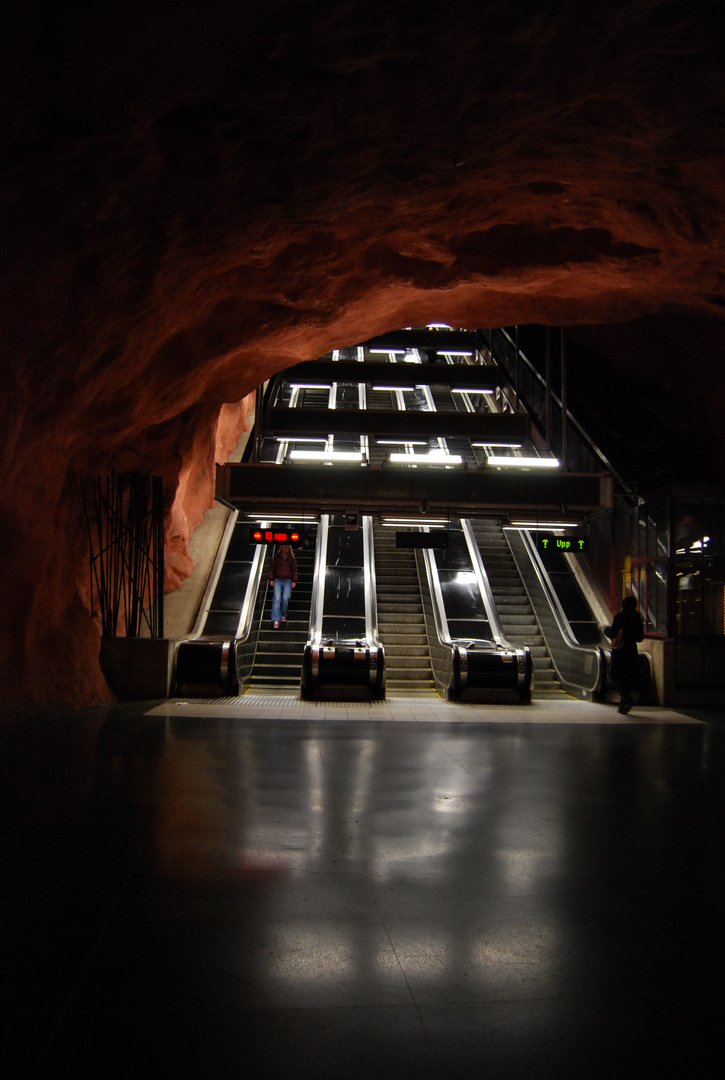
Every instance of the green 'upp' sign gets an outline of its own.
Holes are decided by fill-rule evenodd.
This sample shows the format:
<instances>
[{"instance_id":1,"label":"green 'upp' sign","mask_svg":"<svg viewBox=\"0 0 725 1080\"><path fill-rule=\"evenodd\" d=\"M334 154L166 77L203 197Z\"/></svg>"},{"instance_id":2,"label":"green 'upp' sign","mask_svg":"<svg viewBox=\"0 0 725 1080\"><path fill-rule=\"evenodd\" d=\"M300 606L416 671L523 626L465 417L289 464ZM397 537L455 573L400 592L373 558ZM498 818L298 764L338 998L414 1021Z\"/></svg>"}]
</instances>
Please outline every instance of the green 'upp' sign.
<instances>
[{"instance_id":1,"label":"green 'upp' sign","mask_svg":"<svg viewBox=\"0 0 725 1080\"><path fill-rule=\"evenodd\" d=\"M562 552L573 553L579 553L588 552L589 548L589 541L588 537L575 536L558 536L552 533L537 532L537 545L540 550L547 551L557 550Z\"/></svg>"}]
</instances>

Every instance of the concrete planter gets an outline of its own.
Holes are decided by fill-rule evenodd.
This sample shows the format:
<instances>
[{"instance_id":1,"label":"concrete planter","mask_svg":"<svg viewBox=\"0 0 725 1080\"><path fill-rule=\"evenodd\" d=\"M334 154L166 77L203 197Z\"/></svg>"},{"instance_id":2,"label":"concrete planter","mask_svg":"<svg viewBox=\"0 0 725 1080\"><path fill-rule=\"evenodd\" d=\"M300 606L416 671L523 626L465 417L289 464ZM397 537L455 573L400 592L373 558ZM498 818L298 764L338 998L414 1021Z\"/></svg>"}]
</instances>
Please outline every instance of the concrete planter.
<instances>
[{"instance_id":1,"label":"concrete planter","mask_svg":"<svg viewBox=\"0 0 725 1080\"><path fill-rule=\"evenodd\" d=\"M100 664L104 676L115 693L123 700L141 700L169 697L170 689L174 644L173 640L150 638L103 637L101 641Z\"/></svg>"}]
</instances>

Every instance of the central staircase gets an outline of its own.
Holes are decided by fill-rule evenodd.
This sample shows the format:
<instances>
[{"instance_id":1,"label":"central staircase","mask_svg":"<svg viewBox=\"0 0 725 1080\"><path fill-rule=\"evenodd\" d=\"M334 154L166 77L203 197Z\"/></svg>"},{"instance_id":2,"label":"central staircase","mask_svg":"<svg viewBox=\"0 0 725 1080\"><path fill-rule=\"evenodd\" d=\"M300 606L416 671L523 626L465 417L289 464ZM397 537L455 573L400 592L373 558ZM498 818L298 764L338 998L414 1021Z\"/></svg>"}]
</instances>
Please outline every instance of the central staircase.
<instances>
[{"instance_id":1,"label":"central staircase","mask_svg":"<svg viewBox=\"0 0 725 1080\"><path fill-rule=\"evenodd\" d=\"M417 696L436 693L432 671L414 551L410 549L397 549L395 543L395 530L378 525L373 528L374 542L378 628L379 638L385 650L386 672L386 691L389 696Z\"/></svg>"}]
</instances>

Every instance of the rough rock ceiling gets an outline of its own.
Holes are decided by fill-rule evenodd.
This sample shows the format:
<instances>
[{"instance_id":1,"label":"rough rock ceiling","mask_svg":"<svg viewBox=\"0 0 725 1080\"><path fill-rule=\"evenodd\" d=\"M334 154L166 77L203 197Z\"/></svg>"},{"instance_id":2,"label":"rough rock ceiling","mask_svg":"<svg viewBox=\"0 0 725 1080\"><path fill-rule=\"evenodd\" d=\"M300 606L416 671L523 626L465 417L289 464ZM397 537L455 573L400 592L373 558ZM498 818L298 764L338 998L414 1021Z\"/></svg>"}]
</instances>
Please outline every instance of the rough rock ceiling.
<instances>
[{"instance_id":1,"label":"rough rock ceiling","mask_svg":"<svg viewBox=\"0 0 725 1080\"><path fill-rule=\"evenodd\" d=\"M718 422L724 394L716 363L723 338L723 36L715 0L543 4L519 0L245 2L145 0L57 5L11 0L2 16L0 230L2 234L2 551L9 626L26 628L5 670L11 682L28 685L29 652L46 636L70 687L87 666L94 633L75 584L83 548L75 478L102 467L154 467L173 489L181 471L199 476L183 487L190 504L174 510L181 550L209 490L220 404L238 402L272 371L392 327L434 319L470 326L534 322L595 326L676 313L689 329L704 327L709 350L687 357L688 373L705 372L707 422ZM658 351L646 333L633 355L659 377ZM84 700L102 692L91 677Z\"/></svg>"}]
</instances>

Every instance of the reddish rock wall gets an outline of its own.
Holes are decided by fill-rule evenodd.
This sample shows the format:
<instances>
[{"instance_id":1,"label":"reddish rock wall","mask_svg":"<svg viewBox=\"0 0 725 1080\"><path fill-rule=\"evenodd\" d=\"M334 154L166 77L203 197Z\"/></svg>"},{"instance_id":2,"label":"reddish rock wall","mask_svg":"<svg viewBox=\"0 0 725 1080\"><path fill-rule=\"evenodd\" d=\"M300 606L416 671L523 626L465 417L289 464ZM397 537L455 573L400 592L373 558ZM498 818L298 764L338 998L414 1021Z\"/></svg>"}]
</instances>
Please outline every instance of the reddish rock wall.
<instances>
[{"instance_id":1,"label":"reddish rock wall","mask_svg":"<svg viewBox=\"0 0 725 1080\"><path fill-rule=\"evenodd\" d=\"M2 284L0 294L1 432L0 593L3 597L1 679L8 702L92 702L108 694L95 662L98 640L83 603L84 545L77 479L107 468L148 468L164 476L169 497L169 585L188 572L187 539L209 494L221 406L241 401L274 370L399 325L438 319L472 327L515 323L620 324L639 316L682 314L716 328L707 339L718 353L723 341L722 223L725 209L722 38L715 0L573 3L316 0L300 5L150 0L53 8L20 0L2 27L6 61L0 72ZM717 365L706 373L719 387L707 398L711 422L723 402ZM688 383L695 387L702 356L687 352Z\"/></svg>"}]
</instances>

